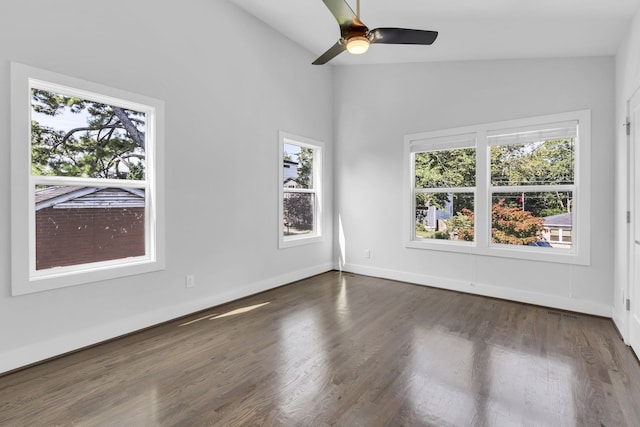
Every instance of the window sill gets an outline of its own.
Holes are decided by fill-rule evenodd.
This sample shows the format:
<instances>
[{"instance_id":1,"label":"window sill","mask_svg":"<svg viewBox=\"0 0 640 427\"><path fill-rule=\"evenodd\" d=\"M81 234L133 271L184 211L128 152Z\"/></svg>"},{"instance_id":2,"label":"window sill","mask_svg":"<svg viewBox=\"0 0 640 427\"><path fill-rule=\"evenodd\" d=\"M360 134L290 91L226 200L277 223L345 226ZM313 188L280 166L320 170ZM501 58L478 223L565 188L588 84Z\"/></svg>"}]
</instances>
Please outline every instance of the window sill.
<instances>
[{"instance_id":1,"label":"window sill","mask_svg":"<svg viewBox=\"0 0 640 427\"><path fill-rule=\"evenodd\" d=\"M448 252L484 256L516 259L530 261L548 262L575 265L582 265L586 266L590 265L590 260L588 256L561 249L543 248L509 245L492 245L488 247L479 247L473 242L454 242L448 241L428 242L413 240L405 243L405 248Z\"/></svg>"},{"instance_id":2,"label":"window sill","mask_svg":"<svg viewBox=\"0 0 640 427\"><path fill-rule=\"evenodd\" d=\"M281 249L309 244L315 243L323 241L323 236L315 235L310 236L297 237L292 237L285 239L281 239L279 243L279 248Z\"/></svg>"},{"instance_id":3,"label":"window sill","mask_svg":"<svg viewBox=\"0 0 640 427\"><path fill-rule=\"evenodd\" d=\"M86 268L74 271L62 270L58 273L53 269L49 269L47 275L37 276L32 276L31 278L21 277L14 277L12 281L12 296L24 295L44 291L113 279L140 274L163 270L166 267L164 261L141 258L143 259L132 260L126 263L119 263L115 265L112 263L101 263L87 264Z\"/></svg>"}]
</instances>

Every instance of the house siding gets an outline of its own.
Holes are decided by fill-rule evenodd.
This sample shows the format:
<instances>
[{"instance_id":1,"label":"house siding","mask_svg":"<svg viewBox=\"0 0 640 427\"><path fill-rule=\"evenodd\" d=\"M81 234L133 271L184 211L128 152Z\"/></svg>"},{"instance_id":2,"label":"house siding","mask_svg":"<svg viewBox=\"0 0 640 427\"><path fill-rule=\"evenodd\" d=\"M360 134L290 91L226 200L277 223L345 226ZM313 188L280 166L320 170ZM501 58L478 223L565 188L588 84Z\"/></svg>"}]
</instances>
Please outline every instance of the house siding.
<instances>
[{"instance_id":1,"label":"house siding","mask_svg":"<svg viewBox=\"0 0 640 427\"><path fill-rule=\"evenodd\" d=\"M62 209L51 207L38 211L36 215L36 270L139 256L145 255L144 208L128 208L86 209L70 208Z\"/></svg>"}]
</instances>

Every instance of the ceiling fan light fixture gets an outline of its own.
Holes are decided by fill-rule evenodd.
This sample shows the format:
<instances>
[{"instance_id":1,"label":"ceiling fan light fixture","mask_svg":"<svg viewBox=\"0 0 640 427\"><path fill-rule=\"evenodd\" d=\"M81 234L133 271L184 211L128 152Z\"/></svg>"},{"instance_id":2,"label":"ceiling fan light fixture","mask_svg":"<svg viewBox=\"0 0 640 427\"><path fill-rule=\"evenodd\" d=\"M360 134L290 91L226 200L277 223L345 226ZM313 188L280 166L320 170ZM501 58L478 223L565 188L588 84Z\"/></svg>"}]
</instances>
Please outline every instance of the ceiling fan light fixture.
<instances>
[{"instance_id":1,"label":"ceiling fan light fixture","mask_svg":"<svg viewBox=\"0 0 640 427\"><path fill-rule=\"evenodd\" d=\"M362 54L367 52L370 44L409 45L431 45L436 39L438 35L437 31L418 30L402 28L382 27L371 30L360 20L360 13L359 0L357 0L357 14L352 10L348 2L353 0L322 0L336 20L340 29L340 37L335 44L313 62L313 66L325 64L346 50L352 54Z\"/></svg>"},{"instance_id":2,"label":"ceiling fan light fixture","mask_svg":"<svg viewBox=\"0 0 640 427\"><path fill-rule=\"evenodd\" d=\"M346 47L349 53L358 55L364 53L368 50L370 42L368 38L363 36L356 36L350 38L347 42Z\"/></svg>"}]
</instances>

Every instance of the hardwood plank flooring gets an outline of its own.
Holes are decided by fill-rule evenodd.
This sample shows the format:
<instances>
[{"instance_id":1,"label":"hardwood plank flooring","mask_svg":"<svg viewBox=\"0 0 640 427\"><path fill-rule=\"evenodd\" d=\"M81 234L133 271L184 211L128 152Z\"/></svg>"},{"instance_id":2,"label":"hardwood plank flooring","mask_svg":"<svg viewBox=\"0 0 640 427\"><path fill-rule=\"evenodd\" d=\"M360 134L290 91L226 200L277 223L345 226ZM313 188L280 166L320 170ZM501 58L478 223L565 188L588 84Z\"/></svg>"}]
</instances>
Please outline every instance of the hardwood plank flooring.
<instances>
[{"instance_id":1,"label":"hardwood plank flooring","mask_svg":"<svg viewBox=\"0 0 640 427\"><path fill-rule=\"evenodd\" d=\"M618 336L611 320L505 301L338 272L331 272L234 302L0 377L0 426L10 426L502 426L640 426L640 364Z\"/></svg>"}]
</instances>

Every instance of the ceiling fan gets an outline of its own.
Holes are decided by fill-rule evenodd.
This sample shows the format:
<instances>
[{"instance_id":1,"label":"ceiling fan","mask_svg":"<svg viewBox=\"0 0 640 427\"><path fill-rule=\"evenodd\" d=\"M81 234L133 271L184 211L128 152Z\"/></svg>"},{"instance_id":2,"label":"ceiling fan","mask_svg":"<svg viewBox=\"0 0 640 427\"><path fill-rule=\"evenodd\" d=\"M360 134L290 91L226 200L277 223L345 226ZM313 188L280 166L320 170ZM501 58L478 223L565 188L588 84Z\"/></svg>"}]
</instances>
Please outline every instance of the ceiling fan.
<instances>
[{"instance_id":1,"label":"ceiling fan","mask_svg":"<svg viewBox=\"0 0 640 427\"><path fill-rule=\"evenodd\" d=\"M397 28L378 28L371 30L360 21L360 0L357 0L357 13L354 12L345 0L322 0L336 19L340 27L341 37L333 46L312 63L315 65L323 65L345 50L353 54L361 54L367 51L371 43L392 44L431 45L439 35L437 31L420 30Z\"/></svg>"}]
</instances>

